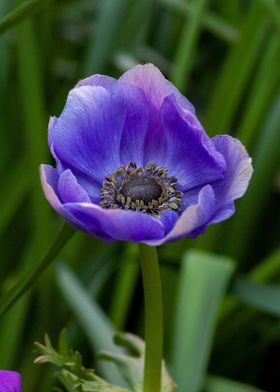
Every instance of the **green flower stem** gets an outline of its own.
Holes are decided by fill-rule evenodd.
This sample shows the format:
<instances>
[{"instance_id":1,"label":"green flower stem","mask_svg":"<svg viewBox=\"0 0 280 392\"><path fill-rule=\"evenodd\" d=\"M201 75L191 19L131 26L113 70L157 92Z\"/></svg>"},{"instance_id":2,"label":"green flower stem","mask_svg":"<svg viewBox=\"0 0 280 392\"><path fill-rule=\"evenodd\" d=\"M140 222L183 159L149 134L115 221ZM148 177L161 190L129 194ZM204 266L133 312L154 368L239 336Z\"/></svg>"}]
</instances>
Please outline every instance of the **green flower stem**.
<instances>
[{"instance_id":1,"label":"green flower stem","mask_svg":"<svg viewBox=\"0 0 280 392\"><path fill-rule=\"evenodd\" d=\"M145 308L145 343L146 341L144 375L143 392L161 392L161 368L162 362L163 328L163 321L162 298L160 273L156 248L140 244L140 256L144 290Z\"/></svg>"}]
</instances>

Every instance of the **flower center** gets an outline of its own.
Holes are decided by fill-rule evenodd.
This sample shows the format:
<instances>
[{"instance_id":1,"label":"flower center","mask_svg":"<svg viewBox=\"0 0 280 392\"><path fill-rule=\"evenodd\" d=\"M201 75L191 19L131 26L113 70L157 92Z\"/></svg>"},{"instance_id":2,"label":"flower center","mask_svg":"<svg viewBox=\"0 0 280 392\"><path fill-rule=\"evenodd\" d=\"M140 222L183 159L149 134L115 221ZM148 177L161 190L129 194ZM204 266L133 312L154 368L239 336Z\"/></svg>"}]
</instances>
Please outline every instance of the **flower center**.
<instances>
[{"instance_id":1,"label":"flower center","mask_svg":"<svg viewBox=\"0 0 280 392\"><path fill-rule=\"evenodd\" d=\"M129 198L134 202L138 200L142 201L146 203L159 199L162 193L162 188L156 180L152 178L148 177L136 177L130 179L126 182L124 184L121 189L121 193L126 199Z\"/></svg>"},{"instance_id":2,"label":"flower center","mask_svg":"<svg viewBox=\"0 0 280 392\"><path fill-rule=\"evenodd\" d=\"M138 168L135 163L130 162L127 166L121 166L113 173L106 178L101 189L101 207L105 208L122 209L129 209L149 213L155 216L160 216L164 211L173 210L177 211L180 209L182 193L177 190L177 179L174 177L168 177L168 168L158 167L153 163L149 163L147 166Z\"/></svg>"}]
</instances>

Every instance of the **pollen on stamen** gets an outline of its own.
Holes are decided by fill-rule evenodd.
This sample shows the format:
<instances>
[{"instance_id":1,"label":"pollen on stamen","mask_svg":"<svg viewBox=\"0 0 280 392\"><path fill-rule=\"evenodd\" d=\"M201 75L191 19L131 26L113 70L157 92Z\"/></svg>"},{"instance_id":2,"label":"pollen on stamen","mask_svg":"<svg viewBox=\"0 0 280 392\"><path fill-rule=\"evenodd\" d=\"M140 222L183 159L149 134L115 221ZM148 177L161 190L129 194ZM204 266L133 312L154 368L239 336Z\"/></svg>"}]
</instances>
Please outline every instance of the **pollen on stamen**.
<instances>
[{"instance_id":1,"label":"pollen on stamen","mask_svg":"<svg viewBox=\"0 0 280 392\"><path fill-rule=\"evenodd\" d=\"M103 183L101 194L101 207L105 208L122 209L127 209L139 211L151 214L155 216L160 216L165 211L171 210L180 211L182 193L177 190L177 179L174 177L168 177L168 170L163 167L157 167L155 163L150 163L144 167L138 167L135 163L131 162L126 166L121 166L113 173L107 177Z\"/></svg>"}]
</instances>

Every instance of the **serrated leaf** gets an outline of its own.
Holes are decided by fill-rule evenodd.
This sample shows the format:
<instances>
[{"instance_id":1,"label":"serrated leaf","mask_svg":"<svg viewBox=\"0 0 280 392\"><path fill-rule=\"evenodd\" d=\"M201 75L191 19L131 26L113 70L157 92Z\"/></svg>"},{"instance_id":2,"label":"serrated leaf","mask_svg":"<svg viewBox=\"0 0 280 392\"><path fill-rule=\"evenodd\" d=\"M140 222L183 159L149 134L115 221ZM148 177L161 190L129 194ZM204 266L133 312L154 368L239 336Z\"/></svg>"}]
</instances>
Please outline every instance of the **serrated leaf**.
<instances>
[{"instance_id":1,"label":"serrated leaf","mask_svg":"<svg viewBox=\"0 0 280 392\"><path fill-rule=\"evenodd\" d=\"M60 334L59 337L59 352L62 356L66 356L69 351L68 338L67 332L66 329L63 329Z\"/></svg>"},{"instance_id":2,"label":"serrated leaf","mask_svg":"<svg viewBox=\"0 0 280 392\"><path fill-rule=\"evenodd\" d=\"M49 362L60 368L60 370L57 374L58 379L68 392L129 392L128 390L111 384L101 378L95 374L93 369L88 369L83 366L81 354L77 351L73 352L69 347L66 330L64 330L60 333L59 342L59 353L54 349L48 335L45 336L45 345L37 342L35 344L40 355L36 358L34 362L40 364Z\"/></svg>"},{"instance_id":3,"label":"serrated leaf","mask_svg":"<svg viewBox=\"0 0 280 392\"><path fill-rule=\"evenodd\" d=\"M143 385L144 363L145 344L143 340L133 334L127 333L119 333L115 335L114 340L115 344L124 348L128 351L128 355L106 351L100 352L99 358L105 360L113 362L115 364L133 392L142 392ZM162 383L161 392L173 392L175 389L175 385L170 377L163 361L162 364Z\"/></svg>"}]
</instances>

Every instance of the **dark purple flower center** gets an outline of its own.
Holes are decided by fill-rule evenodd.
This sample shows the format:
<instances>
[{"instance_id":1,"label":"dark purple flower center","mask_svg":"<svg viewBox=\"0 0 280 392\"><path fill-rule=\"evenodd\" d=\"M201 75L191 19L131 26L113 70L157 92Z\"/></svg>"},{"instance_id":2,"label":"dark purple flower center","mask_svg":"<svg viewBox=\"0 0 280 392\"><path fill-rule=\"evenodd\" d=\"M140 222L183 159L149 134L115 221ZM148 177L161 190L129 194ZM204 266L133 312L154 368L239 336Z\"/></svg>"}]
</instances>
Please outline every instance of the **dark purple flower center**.
<instances>
[{"instance_id":1,"label":"dark purple flower center","mask_svg":"<svg viewBox=\"0 0 280 392\"><path fill-rule=\"evenodd\" d=\"M148 177L135 177L125 182L121 189L121 193L126 199L129 198L133 201L142 200L145 204L154 200L158 200L162 193L162 188L156 180L152 178Z\"/></svg>"},{"instance_id":2,"label":"dark purple flower center","mask_svg":"<svg viewBox=\"0 0 280 392\"><path fill-rule=\"evenodd\" d=\"M148 213L158 216L165 211L172 210L179 211L181 203L182 193L177 190L177 179L174 177L168 177L168 168L158 167L153 163L149 163L147 166L138 168L135 163L130 162L127 166L121 166L113 173L104 180L101 192L101 205L103 208L124 209L130 209Z\"/></svg>"}]
</instances>

